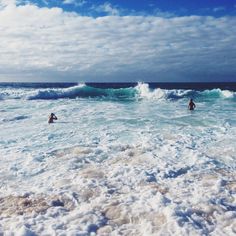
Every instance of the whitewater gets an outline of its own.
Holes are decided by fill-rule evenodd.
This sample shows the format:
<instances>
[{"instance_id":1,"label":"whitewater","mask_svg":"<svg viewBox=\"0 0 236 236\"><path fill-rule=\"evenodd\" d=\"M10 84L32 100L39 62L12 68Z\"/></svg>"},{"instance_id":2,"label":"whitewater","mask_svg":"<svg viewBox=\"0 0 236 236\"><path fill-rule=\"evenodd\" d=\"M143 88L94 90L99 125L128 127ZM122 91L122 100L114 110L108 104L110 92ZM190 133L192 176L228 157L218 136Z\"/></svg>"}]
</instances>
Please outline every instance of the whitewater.
<instances>
[{"instance_id":1,"label":"whitewater","mask_svg":"<svg viewBox=\"0 0 236 236\"><path fill-rule=\"evenodd\" d=\"M135 86L123 88L97 88L84 84L64 88L6 85L0 84L0 235L19 235L23 236L42 235L78 235L82 236L93 235L133 235L137 236L162 235L236 235L236 105L236 92L232 90L214 89L207 90L150 88L148 84L141 83ZM53 112L59 119L52 124L48 124L48 115ZM191 97L197 105L194 111L188 111L188 102Z\"/></svg>"}]
</instances>

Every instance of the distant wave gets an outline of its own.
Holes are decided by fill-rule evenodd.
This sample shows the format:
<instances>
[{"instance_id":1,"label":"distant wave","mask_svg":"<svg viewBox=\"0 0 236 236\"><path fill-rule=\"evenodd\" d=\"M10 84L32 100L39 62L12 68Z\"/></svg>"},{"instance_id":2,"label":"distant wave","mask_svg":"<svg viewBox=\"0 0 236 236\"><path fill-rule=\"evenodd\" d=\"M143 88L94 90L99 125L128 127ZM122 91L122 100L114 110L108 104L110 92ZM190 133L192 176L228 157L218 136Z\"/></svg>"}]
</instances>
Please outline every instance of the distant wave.
<instances>
[{"instance_id":1,"label":"distant wave","mask_svg":"<svg viewBox=\"0 0 236 236\"><path fill-rule=\"evenodd\" d=\"M93 98L115 100L138 100L142 99L155 100L176 100L185 98L214 99L218 98L229 99L236 97L236 92L234 92L227 90L216 89L200 91L195 90L175 89L170 90L157 88L152 90L147 83L140 83L134 87L113 89L115 88L98 88L89 86L85 84L79 84L79 85L67 88L49 88L25 90L10 91L0 94L0 98L5 99L16 99L39 100L47 100L64 99L87 98Z\"/></svg>"}]
</instances>

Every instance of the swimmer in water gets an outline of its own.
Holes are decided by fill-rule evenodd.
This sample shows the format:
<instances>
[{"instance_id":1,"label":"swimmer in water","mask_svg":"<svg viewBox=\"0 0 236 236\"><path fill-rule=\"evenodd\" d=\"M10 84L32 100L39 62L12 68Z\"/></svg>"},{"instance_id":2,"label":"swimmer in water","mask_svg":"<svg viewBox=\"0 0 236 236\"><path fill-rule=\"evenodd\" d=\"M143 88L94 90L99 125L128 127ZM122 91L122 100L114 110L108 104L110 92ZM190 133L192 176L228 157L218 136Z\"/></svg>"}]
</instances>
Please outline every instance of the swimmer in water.
<instances>
[{"instance_id":1,"label":"swimmer in water","mask_svg":"<svg viewBox=\"0 0 236 236\"><path fill-rule=\"evenodd\" d=\"M194 102L193 103L193 99L192 100L191 98L188 106L189 110L194 110L196 106Z\"/></svg>"},{"instance_id":2,"label":"swimmer in water","mask_svg":"<svg viewBox=\"0 0 236 236\"><path fill-rule=\"evenodd\" d=\"M51 113L49 117L48 123L50 123L48 124L55 122L53 121L58 119L57 118L54 113Z\"/></svg>"}]
</instances>

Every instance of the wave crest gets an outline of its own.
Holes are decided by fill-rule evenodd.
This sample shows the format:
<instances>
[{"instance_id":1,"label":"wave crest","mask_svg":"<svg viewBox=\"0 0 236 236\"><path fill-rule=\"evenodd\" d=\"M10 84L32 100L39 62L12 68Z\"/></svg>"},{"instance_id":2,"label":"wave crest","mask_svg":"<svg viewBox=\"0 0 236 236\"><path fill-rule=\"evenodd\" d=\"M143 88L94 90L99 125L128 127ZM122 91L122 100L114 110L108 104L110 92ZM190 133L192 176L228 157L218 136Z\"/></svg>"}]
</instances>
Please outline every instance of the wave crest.
<instances>
[{"instance_id":1,"label":"wave crest","mask_svg":"<svg viewBox=\"0 0 236 236\"><path fill-rule=\"evenodd\" d=\"M80 84L80 85L64 89L52 89L40 90L36 92L36 94L28 96L29 101L30 100L43 99L57 99L68 98L73 99L78 97L81 98L99 98L120 99L127 99L134 98L136 93L134 89L132 88L109 89L107 89L97 88L89 86L88 86L84 84Z\"/></svg>"},{"instance_id":2,"label":"wave crest","mask_svg":"<svg viewBox=\"0 0 236 236\"><path fill-rule=\"evenodd\" d=\"M200 91L195 90L175 89L168 90L159 88L151 89L147 83L139 83L135 87L121 88L117 89L111 88L102 88L92 87L85 84L79 84L79 85L67 88L58 88L36 89L9 90L9 89L0 94L0 99L16 99L39 100L74 99L77 98L95 98L99 99L120 100L138 100L142 99L155 100L177 100L185 98L204 99L215 99L219 98L226 99L231 99L236 97L234 92L227 90L216 89Z\"/></svg>"}]
</instances>

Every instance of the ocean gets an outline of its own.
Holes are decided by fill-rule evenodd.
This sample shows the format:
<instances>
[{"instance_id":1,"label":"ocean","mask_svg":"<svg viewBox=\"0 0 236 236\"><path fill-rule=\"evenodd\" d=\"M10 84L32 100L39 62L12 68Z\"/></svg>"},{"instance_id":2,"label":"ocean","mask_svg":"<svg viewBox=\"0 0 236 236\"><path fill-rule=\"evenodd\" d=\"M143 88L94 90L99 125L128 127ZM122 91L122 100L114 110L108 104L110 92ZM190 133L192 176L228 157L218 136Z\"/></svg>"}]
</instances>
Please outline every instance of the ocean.
<instances>
[{"instance_id":1,"label":"ocean","mask_svg":"<svg viewBox=\"0 0 236 236\"><path fill-rule=\"evenodd\" d=\"M164 235L236 235L236 83L179 83L175 84L141 83L106 84L98 83L79 84L27 83L0 83L0 235L78 235L82 236L91 235ZM188 102L192 98L197 106L194 111L188 110ZM48 124L49 113L54 113L58 119L52 124Z\"/></svg>"}]
</instances>

